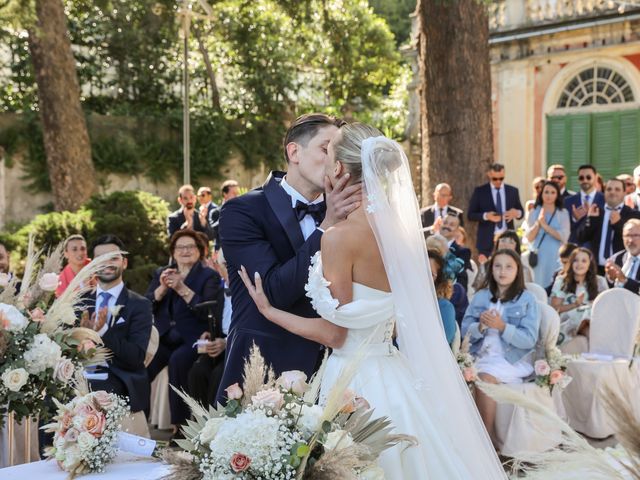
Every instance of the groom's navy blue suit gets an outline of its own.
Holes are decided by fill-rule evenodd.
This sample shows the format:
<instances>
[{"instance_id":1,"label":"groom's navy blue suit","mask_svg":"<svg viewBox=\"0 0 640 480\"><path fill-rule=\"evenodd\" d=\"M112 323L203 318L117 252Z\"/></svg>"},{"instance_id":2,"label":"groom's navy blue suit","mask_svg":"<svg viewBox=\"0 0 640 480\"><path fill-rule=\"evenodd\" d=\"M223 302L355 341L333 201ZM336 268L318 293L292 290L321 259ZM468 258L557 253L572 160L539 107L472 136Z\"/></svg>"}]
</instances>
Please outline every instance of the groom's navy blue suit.
<instances>
[{"instance_id":1,"label":"groom's navy blue suit","mask_svg":"<svg viewBox=\"0 0 640 480\"><path fill-rule=\"evenodd\" d=\"M320 351L320 345L293 334L272 323L260 314L237 273L242 264L252 279L256 271L261 275L266 295L273 306L303 317L312 318L318 317L305 294L305 290L311 258L320 248L322 232L316 229L305 241L289 195L280 185L284 172L272 172L264 185L246 194L223 203L219 225L220 238L229 273L232 304L232 321L227 339L226 362L217 397L217 402L224 402L226 388L236 382L241 383L243 367L253 342L259 347L264 358L273 368L276 374L289 370L302 370L310 377L317 363Z\"/></svg>"}]
</instances>

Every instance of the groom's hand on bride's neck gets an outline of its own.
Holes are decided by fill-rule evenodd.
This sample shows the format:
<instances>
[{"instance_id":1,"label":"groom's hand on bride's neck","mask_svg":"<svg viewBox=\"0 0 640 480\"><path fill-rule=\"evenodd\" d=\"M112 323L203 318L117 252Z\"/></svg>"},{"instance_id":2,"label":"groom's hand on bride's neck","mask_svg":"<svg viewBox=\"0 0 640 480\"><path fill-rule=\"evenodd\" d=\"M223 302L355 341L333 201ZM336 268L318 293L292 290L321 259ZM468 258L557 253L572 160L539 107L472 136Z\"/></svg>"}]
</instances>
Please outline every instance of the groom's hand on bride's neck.
<instances>
[{"instance_id":1,"label":"groom's hand on bride's neck","mask_svg":"<svg viewBox=\"0 0 640 480\"><path fill-rule=\"evenodd\" d=\"M325 219L319 227L324 231L341 221L360 206L362 198L362 190L360 182L349 186L350 174L348 173L336 179L335 183L327 176L325 176L325 190L326 212Z\"/></svg>"}]
</instances>

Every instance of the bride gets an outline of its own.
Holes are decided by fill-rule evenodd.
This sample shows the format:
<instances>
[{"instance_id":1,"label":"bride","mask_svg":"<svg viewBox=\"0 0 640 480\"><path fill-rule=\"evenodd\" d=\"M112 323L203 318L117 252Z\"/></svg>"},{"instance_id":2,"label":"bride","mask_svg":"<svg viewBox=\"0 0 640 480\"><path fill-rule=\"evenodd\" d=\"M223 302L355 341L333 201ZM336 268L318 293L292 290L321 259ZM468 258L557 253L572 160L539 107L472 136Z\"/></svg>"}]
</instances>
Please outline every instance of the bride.
<instances>
[{"instance_id":1,"label":"bride","mask_svg":"<svg viewBox=\"0 0 640 480\"><path fill-rule=\"evenodd\" d=\"M267 319L296 334L329 346L334 350L328 360L322 381L321 398L328 393L344 367L352 361L361 347L367 352L349 386L368 401L378 415L390 417L397 432L412 435L418 439L418 446L398 445L384 452L379 461L388 480L490 480L507 478L503 470L446 340L440 318L408 162L400 146L369 125L354 123L342 127L328 146L327 174L334 180L349 173L353 182L362 182L368 202L323 235L321 249L313 260L306 291L321 318L310 319L299 317L271 306L263 292L261 278L255 273L255 287L243 267L240 274L259 310ZM395 325L400 352L391 343Z\"/></svg>"}]
</instances>

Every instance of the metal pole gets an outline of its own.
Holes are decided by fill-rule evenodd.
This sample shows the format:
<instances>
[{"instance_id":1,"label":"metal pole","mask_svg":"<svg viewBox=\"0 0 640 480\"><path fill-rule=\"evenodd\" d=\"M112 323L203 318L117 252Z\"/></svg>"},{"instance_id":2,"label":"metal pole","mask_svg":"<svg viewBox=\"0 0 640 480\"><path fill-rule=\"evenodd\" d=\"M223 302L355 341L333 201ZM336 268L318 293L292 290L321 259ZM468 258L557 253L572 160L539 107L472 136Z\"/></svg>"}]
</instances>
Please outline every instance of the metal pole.
<instances>
[{"instance_id":1,"label":"metal pole","mask_svg":"<svg viewBox=\"0 0 640 480\"><path fill-rule=\"evenodd\" d=\"M8 458L8 465L13 467L14 463L14 413L12 410L8 415L7 421L8 439Z\"/></svg>"},{"instance_id":2,"label":"metal pole","mask_svg":"<svg viewBox=\"0 0 640 480\"><path fill-rule=\"evenodd\" d=\"M189 50L188 46L190 25L190 13L186 9L190 10L190 4L186 0L183 5L183 22L184 48L183 89L183 184L190 184L190 130L189 107L189 75L188 68Z\"/></svg>"}]
</instances>

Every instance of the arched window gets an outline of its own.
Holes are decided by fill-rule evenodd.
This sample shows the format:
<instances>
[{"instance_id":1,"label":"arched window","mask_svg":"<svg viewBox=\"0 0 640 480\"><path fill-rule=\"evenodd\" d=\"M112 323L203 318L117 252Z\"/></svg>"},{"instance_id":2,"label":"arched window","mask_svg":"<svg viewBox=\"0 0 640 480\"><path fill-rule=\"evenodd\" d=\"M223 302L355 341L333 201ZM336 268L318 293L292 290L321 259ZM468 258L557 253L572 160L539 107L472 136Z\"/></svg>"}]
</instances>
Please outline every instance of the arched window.
<instances>
[{"instance_id":1,"label":"arched window","mask_svg":"<svg viewBox=\"0 0 640 480\"><path fill-rule=\"evenodd\" d=\"M557 105L558 108L586 107L594 105L601 105L618 104L630 102L634 102L634 96L631 87L626 79L620 74L614 70L608 67L596 65L583 70L569 81L564 88Z\"/></svg>"}]
</instances>

